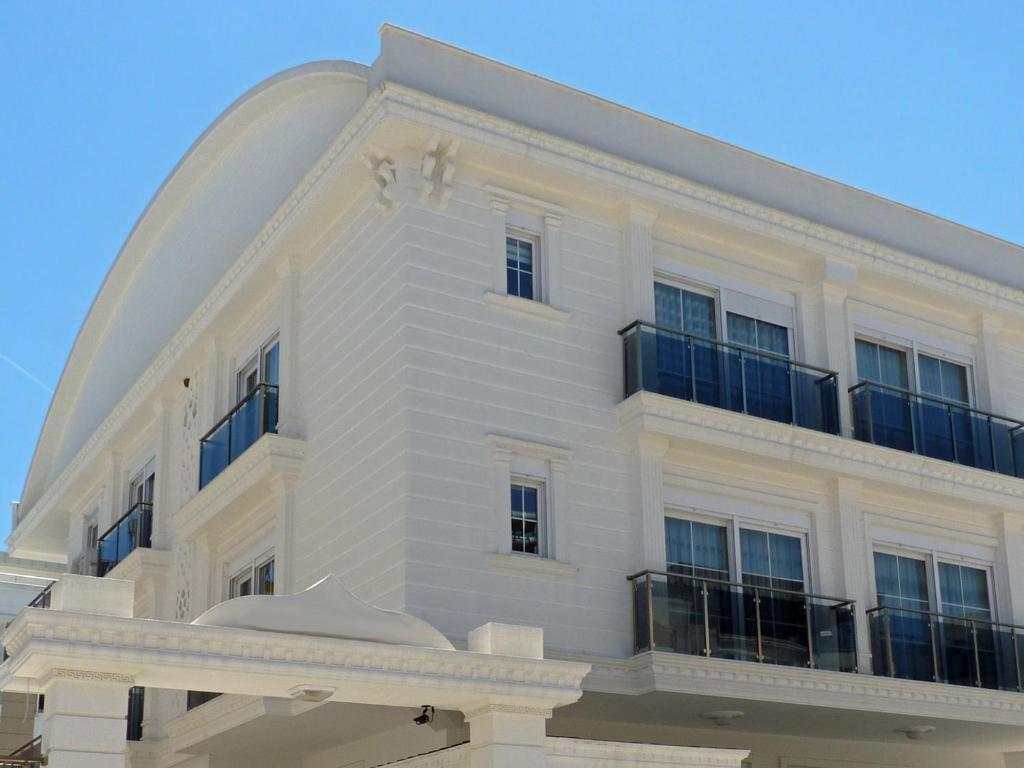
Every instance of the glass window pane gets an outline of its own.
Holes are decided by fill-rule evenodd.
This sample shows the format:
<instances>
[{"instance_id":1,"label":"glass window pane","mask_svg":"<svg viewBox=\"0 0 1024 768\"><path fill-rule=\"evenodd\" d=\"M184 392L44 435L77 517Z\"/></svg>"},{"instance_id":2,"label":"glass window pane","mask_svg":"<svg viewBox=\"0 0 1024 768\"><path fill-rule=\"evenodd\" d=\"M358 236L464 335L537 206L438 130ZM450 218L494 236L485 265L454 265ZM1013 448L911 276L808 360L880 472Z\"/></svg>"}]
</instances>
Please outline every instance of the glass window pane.
<instances>
[{"instance_id":1,"label":"glass window pane","mask_svg":"<svg viewBox=\"0 0 1024 768\"><path fill-rule=\"evenodd\" d=\"M769 538L771 561L771 574L773 578L802 583L804 577L803 572L801 540L797 537L772 533Z\"/></svg>"},{"instance_id":2,"label":"glass window pane","mask_svg":"<svg viewBox=\"0 0 1024 768\"><path fill-rule=\"evenodd\" d=\"M276 385L279 383L279 346L277 342L264 351L264 361L263 382L267 384Z\"/></svg>"},{"instance_id":3,"label":"glass window pane","mask_svg":"<svg viewBox=\"0 0 1024 768\"><path fill-rule=\"evenodd\" d=\"M714 298L665 284L655 282L655 321L657 325L667 328L710 338L716 338L715 307Z\"/></svg>"},{"instance_id":4,"label":"glass window pane","mask_svg":"<svg viewBox=\"0 0 1024 768\"><path fill-rule=\"evenodd\" d=\"M897 557L891 554L874 552L874 564L876 584L879 605L898 606L900 594Z\"/></svg>"},{"instance_id":5,"label":"glass window pane","mask_svg":"<svg viewBox=\"0 0 1024 768\"><path fill-rule=\"evenodd\" d=\"M891 386L906 389L908 385L908 378L906 360L906 354L902 351L878 345L880 376L881 374L881 383Z\"/></svg>"},{"instance_id":6,"label":"glass window pane","mask_svg":"<svg viewBox=\"0 0 1024 768\"><path fill-rule=\"evenodd\" d=\"M694 522L692 526L693 552L693 564L699 568L714 572L706 575L716 578L725 579L728 575L728 561L726 527Z\"/></svg>"},{"instance_id":7,"label":"glass window pane","mask_svg":"<svg viewBox=\"0 0 1024 768\"><path fill-rule=\"evenodd\" d=\"M969 403L969 396L967 384L967 367L946 361L941 362L943 396L947 399L963 403Z\"/></svg>"},{"instance_id":8,"label":"glass window pane","mask_svg":"<svg viewBox=\"0 0 1024 768\"><path fill-rule=\"evenodd\" d=\"M743 575L755 575L767 577L771 577L771 570L767 532L745 529L741 529L741 562Z\"/></svg>"},{"instance_id":9,"label":"glass window pane","mask_svg":"<svg viewBox=\"0 0 1024 768\"><path fill-rule=\"evenodd\" d=\"M942 384L940 366L940 361L934 358L924 355L918 355L918 363L920 380L921 392L935 396L942 397Z\"/></svg>"},{"instance_id":10,"label":"glass window pane","mask_svg":"<svg viewBox=\"0 0 1024 768\"><path fill-rule=\"evenodd\" d=\"M860 380L881 381L881 376L879 369L878 360L877 345L860 339L855 341L857 365L857 375Z\"/></svg>"},{"instance_id":11,"label":"glass window pane","mask_svg":"<svg viewBox=\"0 0 1024 768\"><path fill-rule=\"evenodd\" d=\"M678 289L665 284L655 282L655 321L657 325L674 330L683 330L681 310L682 306Z\"/></svg>"},{"instance_id":12,"label":"glass window pane","mask_svg":"<svg viewBox=\"0 0 1024 768\"><path fill-rule=\"evenodd\" d=\"M666 517L665 522L666 552L666 561L670 569L675 570L674 566L691 566L681 569L687 572L692 572L692 547L691 526L689 521L681 520L676 518Z\"/></svg>"},{"instance_id":13,"label":"glass window pane","mask_svg":"<svg viewBox=\"0 0 1024 768\"><path fill-rule=\"evenodd\" d=\"M927 570L925 561L913 558L899 557L898 564L900 587L900 594L904 601L910 601L924 605L922 609L927 610L928 598ZM905 607L918 607L910 604Z\"/></svg>"},{"instance_id":14,"label":"glass window pane","mask_svg":"<svg viewBox=\"0 0 1024 768\"><path fill-rule=\"evenodd\" d=\"M959 611L949 611L947 606L962 606L964 602L963 597L963 591L960 579L959 567L946 563L939 563L939 569L940 583L939 587L941 599L944 605L943 612L959 613Z\"/></svg>"},{"instance_id":15,"label":"glass window pane","mask_svg":"<svg viewBox=\"0 0 1024 768\"><path fill-rule=\"evenodd\" d=\"M756 327L754 319L730 312L727 315L727 330L729 341L753 348L757 348L757 338Z\"/></svg>"},{"instance_id":16,"label":"glass window pane","mask_svg":"<svg viewBox=\"0 0 1024 768\"><path fill-rule=\"evenodd\" d=\"M788 357L789 355L788 338L788 330L786 327L758 320L757 322L758 344L759 349Z\"/></svg>"}]
</instances>

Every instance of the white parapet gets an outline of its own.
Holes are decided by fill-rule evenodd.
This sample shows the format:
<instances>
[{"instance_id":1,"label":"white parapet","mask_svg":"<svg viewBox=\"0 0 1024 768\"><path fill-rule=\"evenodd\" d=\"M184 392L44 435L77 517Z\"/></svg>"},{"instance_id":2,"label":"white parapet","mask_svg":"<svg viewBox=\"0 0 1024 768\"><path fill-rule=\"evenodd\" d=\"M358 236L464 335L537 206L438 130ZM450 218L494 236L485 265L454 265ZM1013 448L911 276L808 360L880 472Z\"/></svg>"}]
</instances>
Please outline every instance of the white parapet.
<instances>
[{"instance_id":1,"label":"white parapet","mask_svg":"<svg viewBox=\"0 0 1024 768\"><path fill-rule=\"evenodd\" d=\"M134 582L123 580L67 574L63 574L54 584L51 593L50 610L129 618L133 617L134 603Z\"/></svg>"},{"instance_id":2,"label":"white parapet","mask_svg":"<svg viewBox=\"0 0 1024 768\"><path fill-rule=\"evenodd\" d=\"M468 636L468 649L472 652L520 658L540 659L544 658L543 641L543 628L495 623L488 623L471 631Z\"/></svg>"}]
</instances>

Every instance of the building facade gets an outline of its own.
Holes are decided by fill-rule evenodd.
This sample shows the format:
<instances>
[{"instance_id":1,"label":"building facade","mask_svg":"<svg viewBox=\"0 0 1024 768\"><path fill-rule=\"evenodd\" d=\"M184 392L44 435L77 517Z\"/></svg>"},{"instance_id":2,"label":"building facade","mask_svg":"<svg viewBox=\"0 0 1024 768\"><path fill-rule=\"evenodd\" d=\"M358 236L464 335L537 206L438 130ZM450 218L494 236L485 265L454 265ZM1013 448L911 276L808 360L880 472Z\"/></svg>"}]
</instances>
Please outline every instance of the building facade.
<instances>
[{"instance_id":1,"label":"building facade","mask_svg":"<svg viewBox=\"0 0 1024 768\"><path fill-rule=\"evenodd\" d=\"M363 768L379 765L723 765L790 768L1024 766L1024 446L1024 249L388 25L372 66L330 61L286 71L239 98L200 138L154 197L115 262L76 340L41 434L8 545L14 556L67 564L48 607L23 610L5 634L4 691L45 695L36 727L51 765Z\"/></svg>"}]
</instances>

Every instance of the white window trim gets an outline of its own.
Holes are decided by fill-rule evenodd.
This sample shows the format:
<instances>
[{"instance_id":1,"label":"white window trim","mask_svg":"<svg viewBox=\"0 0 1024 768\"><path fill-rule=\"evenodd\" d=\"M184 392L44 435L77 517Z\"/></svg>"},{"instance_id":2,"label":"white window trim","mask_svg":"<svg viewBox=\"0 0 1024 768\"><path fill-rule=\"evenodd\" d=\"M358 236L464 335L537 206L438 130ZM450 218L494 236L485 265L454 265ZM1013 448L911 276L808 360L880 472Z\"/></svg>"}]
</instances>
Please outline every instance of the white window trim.
<instances>
[{"instance_id":1,"label":"white window trim","mask_svg":"<svg viewBox=\"0 0 1024 768\"><path fill-rule=\"evenodd\" d=\"M671 507L665 506L665 517L725 527L727 535L727 552L729 581L737 583L742 581L741 541L740 530L746 529L795 537L800 540L802 561L804 592L813 593L813 570L810 557L810 530L804 527L780 524L736 514L722 513L699 509ZM661 558L667 563L667 550Z\"/></svg>"},{"instance_id":2,"label":"white window trim","mask_svg":"<svg viewBox=\"0 0 1024 768\"><path fill-rule=\"evenodd\" d=\"M262 549L260 554L235 560L230 567L225 569L226 574L225 599L233 599L232 586L237 579L248 573L253 580L253 585L255 589L256 572L259 567L275 559L275 551L273 547ZM275 588L276 586L276 573L277 565L275 561ZM250 594L259 594L255 591Z\"/></svg>"},{"instance_id":3,"label":"white window trim","mask_svg":"<svg viewBox=\"0 0 1024 768\"><path fill-rule=\"evenodd\" d=\"M528 314L548 320L564 322L570 317L564 309L562 251L561 245L563 220L566 209L562 206L494 185L486 185L490 198L492 241L493 283L484 300L496 309ZM508 295L506 268L506 236L528 239L534 241L534 300Z\"/></svg>"},{"instance_id":4,"label":"white window trim","mask_svg":"<svg viewBox=\"0 0 1024 768\"><path fill-rule=\"evenodd\" d=\"M512 472L510 476L510 486L517 486L538 490L538 508L537 512L538 534L538 553L511 551L510 554L547 559L551 541L551 536L549 530L548 497L550 484L546 478L522 473Z\"/></svg>"},{"instance_id":5,"label":"white window trim","mask_svg":"<svg viewBox=\"0 0 1024 768\"><path fill-rule=\"evenodd\" d=\"M569 557L569 544L567 532L565 479L572 452L563 448L495 434L486 435L486 442L490 449L494 472L495 513L494 518L495 551L500 556L536 560L546 560L564 563ZM543 556L526 553L513 553L511 547L511 510L510 487L518 479L543 484L545 492L543 501L544 525L542 532L546 532L547 542L542 548ZM535 471L522 471L521 465L540 461L545 467L547 476L539 477Z\"/></svg>"},{"instance_id":6,"label":"white window trim","mask_svg":"<svg viewBox=\"0 0 1024 768\"><path fill-rule=\"evenodd\" d=\"M274 330L259 343L255 347L248 355L236 357L233 365L234 373L232 380L233 391L231 396L233 400L232 407L248 394L248 392L240 392L238 385L242 372L250 368L255 364L257 375L257 384L265 382L265 352L275 344L279 344L279 367L280 365L280 334L278 330ZM246 345L251 349L251 345ZM244 361L239 364L239 360Z\"/></svg>"}]
</instances>

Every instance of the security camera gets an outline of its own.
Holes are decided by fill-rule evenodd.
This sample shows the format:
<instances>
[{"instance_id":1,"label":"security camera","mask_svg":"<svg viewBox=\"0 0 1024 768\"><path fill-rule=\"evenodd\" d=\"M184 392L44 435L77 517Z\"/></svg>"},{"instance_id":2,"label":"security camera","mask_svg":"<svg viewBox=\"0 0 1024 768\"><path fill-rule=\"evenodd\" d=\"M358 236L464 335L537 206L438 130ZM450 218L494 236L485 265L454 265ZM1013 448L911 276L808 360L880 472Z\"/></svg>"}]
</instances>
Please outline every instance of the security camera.
<instances>
[{"instance_id":1,"label":"security camera","mask_svg":"<svg viewBox=\"0 0 1024 768\"><path fill-rule=\"evenodd\" d=\"M413 719L413 722L418 725L424 725L432 722L434 718L435 709L433 706L423 705L421 714Z\"/></svg>"}]
</instances>

